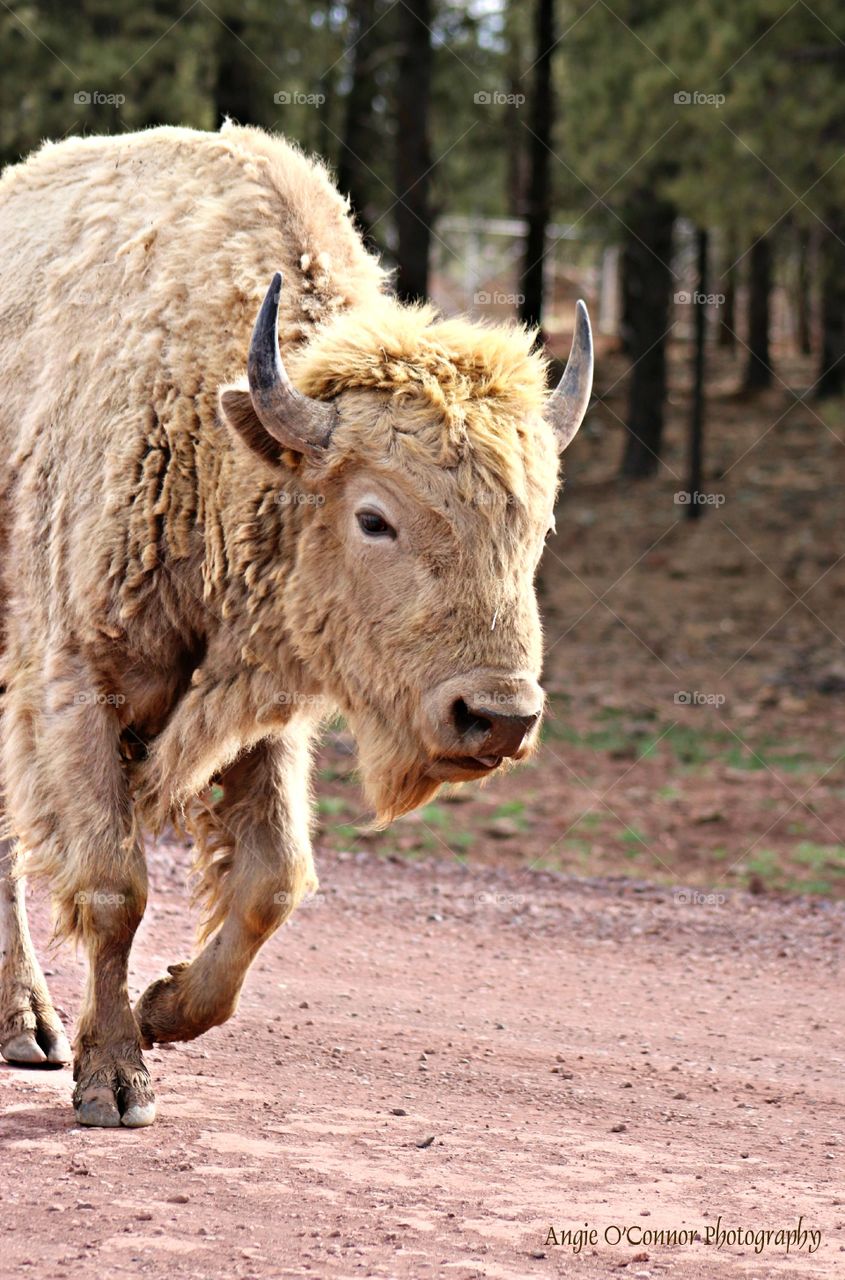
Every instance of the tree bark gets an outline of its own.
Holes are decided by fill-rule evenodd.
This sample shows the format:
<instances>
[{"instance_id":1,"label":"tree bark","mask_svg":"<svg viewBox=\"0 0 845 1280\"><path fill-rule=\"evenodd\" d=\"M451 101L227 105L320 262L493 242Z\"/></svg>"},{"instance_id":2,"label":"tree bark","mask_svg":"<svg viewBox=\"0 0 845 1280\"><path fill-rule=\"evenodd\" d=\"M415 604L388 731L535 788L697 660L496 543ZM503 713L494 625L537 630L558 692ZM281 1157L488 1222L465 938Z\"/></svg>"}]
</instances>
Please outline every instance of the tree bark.
<instances>
[{"instance_id":1,"label":"tree bark","mask_svg":"<svg viewBox=\"0 0 845 1280\"><path fill-rule=\"evenodd\" d=\"M627 206L624 220L629 230L623 248L627 319L627 345L632 364L628 393L627 436L621 471L624 477L644 478L657 472L662 445L666 391L666 353L673 283L671 266L672 236L675 212L670 204L655 197L650 188L640 192Z\"/></svg>"},{"instance_id":2,"label":"tree bark","mask_svg":"<svg viewBox=\"0 0 845 1280\"><path fill-rule=\"evenodd\" d=\"M698 500L703 491L703 432L705 401L704 390L705 383L707 286L709 237L706 230L699 229L696 236L697 254L697 279L694 318L694 356L689 445L689 470L688 489L690 497L686 513L687 519L694 520L700 518L704 510L704 504Z\"/></svg>"},{"instance_id":3,"label":"tree bark","mask_svg":"<svg viewBox=\"0 0 845 1280\"><path fill-rule=\"evenodd\" d=\"M845 218L840 214L825 219L830 230L825 232L820 248L822 334L819 377L816 385L819 398L823 399L842 394L845 390L845 247L842 242L845 238Z\"/></svg>"},{"instance_id":4,"label":"tree bark","mask_svg":"<svg viewBox=\"0 0 845 1280\"><path fill-rule=\"evenodd\" d=\"M531 107L529 157L529 182L526 206L527 230L521 279L519 313L520 319L529 326L541 326L543 312L546 233L550 215L550 153L554 110L551 70L554 43L555 9L554 0L536 0L534 53L535 59Z\"/></svg>"},{"instance_id":5,"label":"tree bark","mask_svg":"<svg viewBox=\"0 0 845 1280\"><path fill-rule=\"evenodd\" d=\"M395 208L397 235L397 294L404 302L426 298L428 290L431 209L430 202L431 157L429 139L429 113L431 94L433 0L402 0L400 20L401 51L398 70L396 155L395 159L396 191L399 200Z\"/></svg>"},{"instance_id":6,"label":"tree bark","mask_svg":"<svg viewBox=\"0 0 845 1280\"><path fill-rule=\"evenodd\" d=\"M366 210L369 187L368 156L369 140L372 134L373 66L378 36L370 33L376 21L376 0L351 0L348 11L350 16L349 44L352 51L351 81L345 104L343 135L337 162L337 181L341 192L349 197L352 211L361 229L367 231Z\"/></svg>"},{"instance_id":7,"label":"tree bark","mask_svg":"<svg viewBox=\"0 0 845 1280\"><path fill-rule=\"evenodd\" d=\"M798 351L807 357L812 353L812 239L809 232L803 229L798 232L796 299L796 335Z\"/></svg>"},{"instance_id":8,"label":"tree bark","mask_svg":"<svg viewBox=\"0 0 845 1280\"><path fill-rule=\"evenodd\" d=\"M736 261L737 255L737 245L734 237L730 236L726 239L724 252L727 258L727 264L721 276L721 283L724 301L721 305L718 333L718 346L736 352L736 297L737 275Z\"/></svg>"},{"instance_id":9,"label":"tree bark","mask_svg":"<svg viewBox=\"0 0 845 1280\"><path fill-rule=\"evenodd\" d=\"M747 343L749 351L744 386L747 391L756 391L772 386L772 376L770 356L770 301L772 269L771 246L768 237L762 236L754 242L749 255L748 334Z\"/></svg>"},{"instance_id":10,"label":"tree bark","mask_svg":"<svg viewBox=\"0 0 845 1280\"><path fill-rule=\"evenodd\" d=\"M242 42L245 25L241 19L233 17L228 20L228 29L221 25L217 37L217 60L214 92L218 128L226 116L243 125L259 123L253 110L252 89L254 78L251 65L246 65L251 56L246 50Z\"/></svg>"},{"instance_id":11,"label":"tree bark","mask_svg":"<svg viewBox=\"0 0 845 1280\"><path fill-rule=\"evenodd\" d=\"M529 136L519 119L520 111L507 111L504 116L503 127L506 151L506 203L507 215L512 218L522 218L526 215L525 194L528 187L526 165L526 141ZM525 44L519 37L516 28L516 17L520 0L508 0L508 20L506 32L506 63L509 92L515 95L524 92L522 73L527 62Z\"/></svg>"}]
</instances>

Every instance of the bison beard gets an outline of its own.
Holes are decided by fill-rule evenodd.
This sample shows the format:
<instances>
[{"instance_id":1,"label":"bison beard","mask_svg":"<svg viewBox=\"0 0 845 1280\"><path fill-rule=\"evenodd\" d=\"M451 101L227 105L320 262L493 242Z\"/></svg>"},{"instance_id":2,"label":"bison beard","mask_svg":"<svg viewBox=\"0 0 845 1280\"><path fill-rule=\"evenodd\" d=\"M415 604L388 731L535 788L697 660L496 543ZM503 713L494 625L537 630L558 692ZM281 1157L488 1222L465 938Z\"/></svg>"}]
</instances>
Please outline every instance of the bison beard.
<instances>
[{"instance_id":1,"label":"bison beard","mask_svg":"<svg viewBox=\"0 0 845 1280\"><path fill-rule=\"evenodd\" d=\"M374 828L382 829L394 820L426 802L436 794L441 784L426 774L432 759L413 750L411 734L403 741L396 730L402 727L402 719L388 720L372 707L358 711L349 711L347 718L357 743L360 774L365 797L375 812Z\"/></svg>"}]
</instances>

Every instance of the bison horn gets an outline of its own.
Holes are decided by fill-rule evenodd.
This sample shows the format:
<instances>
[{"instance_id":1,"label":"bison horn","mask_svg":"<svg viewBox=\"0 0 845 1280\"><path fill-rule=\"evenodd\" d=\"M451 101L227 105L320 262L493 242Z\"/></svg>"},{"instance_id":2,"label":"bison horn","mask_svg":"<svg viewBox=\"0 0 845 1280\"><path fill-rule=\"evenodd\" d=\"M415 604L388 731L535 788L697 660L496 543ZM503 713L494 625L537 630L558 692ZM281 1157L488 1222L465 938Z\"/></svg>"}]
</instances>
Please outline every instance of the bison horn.
<instances>
[{"instance_id":1,"label":"bison horn","mask_svg":"<svg viewBox=\"0 0 845 1280\"><path fill-rule=\"evenodd\" d=\"M298 452L318 453L328 445L336 419L336 410L329 404L303 396L292 384L282 362L278 344L278 317L282 280L281 274L276 272L264 299L253 330L248 357L248 381L251 400L256 414L264 428L282 445Z\"/></svg>"},{"instance_id":2,"label":"bison horn","mask_svg":"<svg viewBox=\"0 0 845 1280\"><path fill-rule=\"evenodd\" d=\"M585 415L592 389L594 359L591 328L587 309L583 301L579 300L576 305L576 322L569 359L561 379L548 404L546 416L556 432L559 451L563 452L571 442L578 430Z\"/></svg>"}]
</instances>

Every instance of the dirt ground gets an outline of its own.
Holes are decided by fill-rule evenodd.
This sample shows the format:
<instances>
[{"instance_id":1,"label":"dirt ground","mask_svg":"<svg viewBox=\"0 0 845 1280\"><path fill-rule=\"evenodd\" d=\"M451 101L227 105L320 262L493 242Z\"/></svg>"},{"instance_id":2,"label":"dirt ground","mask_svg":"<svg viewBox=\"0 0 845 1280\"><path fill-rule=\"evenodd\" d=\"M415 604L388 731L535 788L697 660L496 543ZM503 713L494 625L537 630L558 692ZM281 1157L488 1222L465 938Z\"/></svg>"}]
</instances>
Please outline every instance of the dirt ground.
<instances>
[{"instance_id":1,"label":"dirt ground","mask_svg":"<svg viewBox=\"0 0 845 1280\"><path fill-rule=\"evenodd\" d=\"M0 1069L0 1276L19 1276L468 1277L514 1280L537 1276L830 1277L845 1266L843 943L845 880L842 767L845 714L842 407L801 403L780 385L751 404L735 394L740 361L720 356L708 418L707 492L722 497L694 524L683 517L686 364L676 350L666 456L657 478L635 487L617 480L623 364L602 352L598 401L567 461L567 486L541 575L551 710L539 755L513 774L442 797L379 835L365 831L351 743L341 725L329 732L318 760L316 841L323 889L263 951L250 975L237 1020L192 1044L149 1054L161 1106L156 1127L132 1133L74 1128L69 1074ZM133 995L191 948L184 884L189 851L175 843L152 852L152 900L133 955ZM64 948L46 960L52 991L71 1022L79 1006L83 964ZM822 1235L801 1245L706 1243L708 1229L784 1232L800 1225ZM809 385L809 368L779 352L777 366L792 385ZM647 1232L696 1233L687 1243L642 1243ZM581 1229L597 1233L580 1251L554 1241ZM50 925L43 902L34 915L42 956Z\"/></svg>"},{"instance_id":2,"label":"dirt ground","mask_svg":"<svg viewBox=\"0 0 845 1280\"><path fill-rule=\"evenodd\" d=\"M295 1277L489 1277L512 1280L549 1275L707 1277L833 1276L845 1263L842 979L843 903L733 895L725 902L641 882L563 878L559 873L468 870L453 862L392 860L365 852L321 859L322 890L267 947L251 973L236 1021L194 1043L150 1054L161 1115L154 1128L127 1132L73 1127L70 1073L1 1069L2 1276ZM186 850L163 847L153 853L153 903L133 954L134 991L186 953L191 938L182 884ZM705 1231L720 1219L723 1230L808 1228L822 1233L815 1253L694 1242L673 1247L637 1244L646 1230ZM82 966L65 949L48 962L54 995L68 1013L78 1008ZM600 1232L599 1243L576 1254L548 1237L586 1224ZM40 943L48 930L46 910L35 913Z\"/></svg>"}]
</instances>

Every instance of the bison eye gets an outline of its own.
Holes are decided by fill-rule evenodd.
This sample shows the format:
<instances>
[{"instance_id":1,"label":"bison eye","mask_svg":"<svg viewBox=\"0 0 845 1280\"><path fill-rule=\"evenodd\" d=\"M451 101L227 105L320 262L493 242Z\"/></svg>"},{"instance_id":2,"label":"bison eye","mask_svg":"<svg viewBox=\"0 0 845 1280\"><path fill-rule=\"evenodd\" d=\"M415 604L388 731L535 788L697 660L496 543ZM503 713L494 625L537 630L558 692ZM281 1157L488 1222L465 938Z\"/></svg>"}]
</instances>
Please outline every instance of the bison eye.
<instances>
[{"instance_id":1,"label":"bison eye","mask_svg":"<svg viewBox=\"0 0 845 1280\"><path fill-rule=\"evenodd\" d=\"M366 510L356 513L359 526L366 535L374 538L383 537L396 538L396 530L378 513L371 510Z\"/></svg>"}]
</instances>

